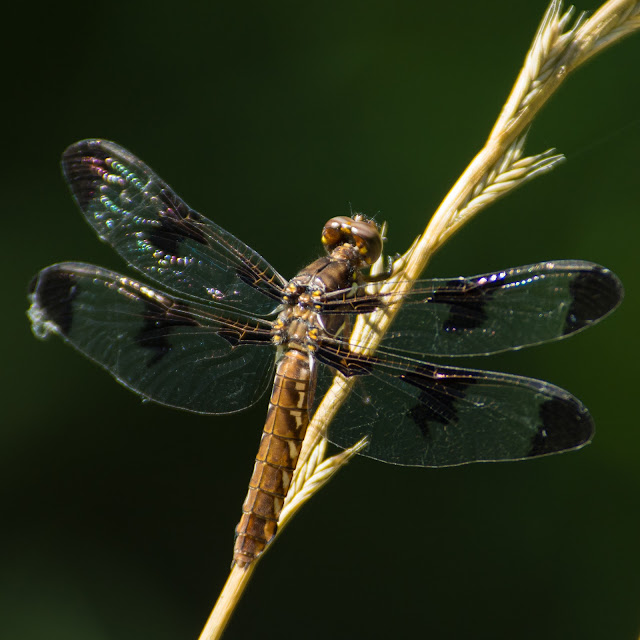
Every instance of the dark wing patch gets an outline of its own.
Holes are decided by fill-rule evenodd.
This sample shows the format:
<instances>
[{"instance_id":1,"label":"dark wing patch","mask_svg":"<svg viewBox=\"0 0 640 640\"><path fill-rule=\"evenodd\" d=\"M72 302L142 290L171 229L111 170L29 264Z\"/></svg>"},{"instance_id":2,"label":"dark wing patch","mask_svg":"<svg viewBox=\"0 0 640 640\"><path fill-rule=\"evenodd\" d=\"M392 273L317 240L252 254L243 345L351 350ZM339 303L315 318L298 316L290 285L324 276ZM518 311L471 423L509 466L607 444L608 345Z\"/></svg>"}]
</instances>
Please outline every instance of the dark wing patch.
<instances>
[{"instance_id":1,"label":"dark wing patch","mask_svg":"<svg viewBox=\"0 0 640 640\"><path fill-rule=\"evenodd\" d=\"M569 285L572 300L568 310L563 334L568 335L584 328L596 322L616 307L622 299L624 294L621 282L611 271L594 264L592 269L586 270L575 277Z\"/></svg>"},{"instance_id":2,"label":"dark wing patch","mask_svg":"<svg viewBox=\"0 0 640 640\"><path fill-rule=\"evenodd\" d=\"M485 326L488 320L488 316L486 308L490 301L492 294L500 287L502 279L498 276L504 274L494 274L495 278L485 282L481 288L476 281L462 278L449 281L446 285L438 288L434 292L430 301L434 304L447 305L449 312L442 325L442 331L450 332L470 330Z\"/></svg>"},{"instance_id":3,"label":"dark wing patch","mask_svg":"<svg viewBox=\"0 0 640 640\"><path fill-rule=\"evenodd\" d=\"M74 302L77 295L76 279L72 273L48 269L43 271L32 279L29 288L30 297L38 303L30 310L31 314L36 314L42 320L46 319L49 324L48 330L41 324L41 331L38 337L45 337L52 329L66 336L71 331L73 324L73 312ZM34 326L38 324L34 320Z\"/></svg>"},{"instance_id":4,"label":"dark wing patch","mask_svg":"<svg viewBox=\"0 0 640 640\"><path fill-rule=\"evenodd\" d=\"M180 243L190 240L203 245L207 245L207 238L203 231L203 216L191 209L171 192L163 189L158 197L159 202L158 211L159 225L154 226L142 236L152 246L167 256L177 256L182 254Z\"/></svg>"},{"instance_id":5,"label":"dark wing patch","mask_svg":"<svg viewBox=\"0 0 640 640\"><path fill-rule=\"evenodd\" d=\"M537 457L576 447L576 443L586 443L593 437L595 426L592 418L584 406L573 398L561 397L556 397L545 401L540 405L539 414L539 428L532 440L531 448L528 457Z\"/></svg>"},{"instance_id":6,"label":"dark wing patch","mask_svg":"<svg viewBox=\"0 0 640 640\"><path fill-rule=\"evenodd\" d=\"M430 437L430 425L435 422L443 426L460 422L456 403L463 400L470 386L475 384L475 379L468 375L461 377L454 377L439 373L437 366L425 364L413 372L398 376L404 381L420 389L420 393L417 398L418 402L408 410L408 415L425 437Z\"/></svg>"},{"instance_id":7,"label":"dark wing patch","mask_svg":"<svg viewBox=\"0 0 640 640\"><path fill-rule=\"evenodd\" d=\"M162 303L157 299L149 298L144 301L144 308L142 312L143 324L135 339L137 344L144 349L149 349L155 352L153 358L147 362L147 366L155 366L173 347L171 336L173 332L183 327L197 327L198 323L190 314L187 306L178 304L167 304L167 299L163 298Z\"/></svg>"}]
</instances>

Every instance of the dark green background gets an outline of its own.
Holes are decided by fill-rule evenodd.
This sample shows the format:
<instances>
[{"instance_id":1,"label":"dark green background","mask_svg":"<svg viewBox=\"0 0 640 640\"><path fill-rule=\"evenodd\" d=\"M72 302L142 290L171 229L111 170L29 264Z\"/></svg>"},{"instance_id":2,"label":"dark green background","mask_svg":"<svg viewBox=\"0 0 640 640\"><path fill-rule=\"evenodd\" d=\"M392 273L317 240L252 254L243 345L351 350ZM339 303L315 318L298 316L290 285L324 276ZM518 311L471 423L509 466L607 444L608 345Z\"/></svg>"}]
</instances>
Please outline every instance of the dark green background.
<instances>
[{"instance_id":1,"label":"dark green background","mask_svg":"<svg viewBox=\"0 0 640 640\"><path fill-rule=\"evenodd\" d=\"M318 233L326 218L356 210L390 221L389 252L404 251L484 140L506 96L547 2L466 1L448 7L443 2L249 3L37 3L4 17L3 104L11 113L3 119L2 223L2 426L0 430L0 637L20 639L196 639L228 573L233 537L267 405L230 417L201 417L146 404L56 339L43 344L32 337L25 315L27 282L40 267L71 258L125 270L116 254L98 241L73 204L59 173L59 155L68 144L85 137L113 138L153 166L189 203L260 251L286 276L319 254ZM616 271L628 290L624 305L603 324L568 341L487 360L477 364L546 379L571 390L590 407L599 428L592 446L580 452L538 461L429 471L356 460L304 508L261 564L227 631L227 638L636 638L640 625L640 449L638 371L640 160L640 40L636 35L582 68L544 111L530 134L530 153L557 146L570 161L481 214L435 257L428 274L451 277L559 257L598 261Z\"/></svg>"}]
</instances>

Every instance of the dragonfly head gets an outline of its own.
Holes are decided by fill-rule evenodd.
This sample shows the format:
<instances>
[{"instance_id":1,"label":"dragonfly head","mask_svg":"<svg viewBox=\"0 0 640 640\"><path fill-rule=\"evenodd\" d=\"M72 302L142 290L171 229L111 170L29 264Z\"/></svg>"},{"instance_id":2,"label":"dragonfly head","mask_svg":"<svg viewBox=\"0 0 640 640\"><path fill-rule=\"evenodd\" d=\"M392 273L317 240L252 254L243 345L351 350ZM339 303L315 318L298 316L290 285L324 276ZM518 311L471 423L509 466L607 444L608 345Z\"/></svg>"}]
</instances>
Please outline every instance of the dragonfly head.
<instances>
[{"instance_id":1,"label":"dragonfly head","mask_svg":"<svg viewBox=\"0 0 640 640\"><path fill-rule=\"evenodd\" d=\"M322 233L322 242L326 250L330 253L340 246L346 244L355 246L363 263L370 266L380 257L382 250L382 238L376 223L357 213L353 218L345 216L338 216L331 219L325 224Z\"/></svg>"}]
</instances>

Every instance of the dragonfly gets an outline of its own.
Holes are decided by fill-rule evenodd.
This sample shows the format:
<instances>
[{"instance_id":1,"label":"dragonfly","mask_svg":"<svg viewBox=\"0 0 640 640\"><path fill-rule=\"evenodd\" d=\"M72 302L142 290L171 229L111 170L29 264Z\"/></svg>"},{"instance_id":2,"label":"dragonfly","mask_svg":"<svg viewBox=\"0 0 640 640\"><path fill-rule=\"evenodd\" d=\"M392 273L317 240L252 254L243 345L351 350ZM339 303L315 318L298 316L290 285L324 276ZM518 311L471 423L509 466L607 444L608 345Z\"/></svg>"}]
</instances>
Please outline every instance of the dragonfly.
<instances>
[{"instance_id":1,"label":"dragonfly","mask_svg":"<svg viewBox=\"0 0 640 640\"><path fill-rule=\"evenodd\" d=\"M257 252L188 205L142 161L113 142L95 139L75 143L63 153L62 170L77 204L96 234L154 286L91 264L64 261L41 270L30 283L28 314L36 337L56 335L107 370L119 382L147 400L202 414L225 414L251 407L272 386L266 421L235 540L234 561L240 568L250 565L272 541L312 413L322 390L336 375L354 379L353 390L328 431L328 440L344 449L366 437L365 456L397 465L444 467L476 462L523 460L580 448L592 439L595 423L584 405L570 393L550 383L516 375L431 363L428 359L492 354L564 338L591 326L614 310L623 298L622 282L609 270L592 262L561 260L544 262L471 277L423 279L390 298L365 270L380 258L383 242L378 224L362 215L333 217L323 226L322 242L327 252L288 281ZM374 354L349 343L349 328L358 317L383 309L398 311Z\"/></svg>"}]
</instances>

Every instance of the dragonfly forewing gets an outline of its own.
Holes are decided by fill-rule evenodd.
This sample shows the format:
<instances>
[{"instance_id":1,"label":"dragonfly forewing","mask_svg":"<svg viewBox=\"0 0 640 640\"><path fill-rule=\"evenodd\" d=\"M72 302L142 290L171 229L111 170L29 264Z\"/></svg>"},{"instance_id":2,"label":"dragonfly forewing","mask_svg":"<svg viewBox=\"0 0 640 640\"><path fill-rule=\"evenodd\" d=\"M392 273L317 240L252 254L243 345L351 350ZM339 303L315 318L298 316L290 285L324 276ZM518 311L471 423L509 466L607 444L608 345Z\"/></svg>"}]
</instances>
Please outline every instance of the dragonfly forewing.
<instances>
[{"instance_id":1,"label":"dragonfly forewing","mask_svg":"<svg viewBox=\"0 0 640 640\"><path fill-rule=\"evenodd\" d=\"M110 244L129 264L154 281L182 295L227 304L254 314L269 314L276 306L287 281L256 252L234 236L190 207L156 174L140 160L115 143L101 140L84 140L69 147L62 156L63 171L74 197L85 217L101 239Z\"/></svg>"}]
</instances>

